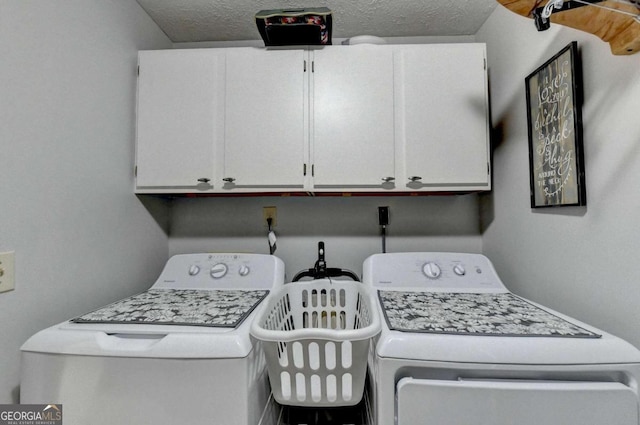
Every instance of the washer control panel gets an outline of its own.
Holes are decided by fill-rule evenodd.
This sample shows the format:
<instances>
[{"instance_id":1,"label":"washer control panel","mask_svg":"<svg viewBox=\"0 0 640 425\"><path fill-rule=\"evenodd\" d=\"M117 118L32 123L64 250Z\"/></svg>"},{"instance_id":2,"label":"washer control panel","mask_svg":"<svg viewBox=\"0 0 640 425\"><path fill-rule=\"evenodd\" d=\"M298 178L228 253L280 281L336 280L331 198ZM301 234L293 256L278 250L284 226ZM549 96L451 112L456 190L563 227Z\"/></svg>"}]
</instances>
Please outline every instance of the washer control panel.
<instances>
[{"instance_id":1,"label":"washer control panel","mask_svg":"<svg viewBox=\"0 0 640 425\"><path fill-rule=\"evenodd\" d=\"M267 289L284 282L284 265L280 259L271 255L234 253L224 254L188 254L176 255L170 258L153 288L160 289Z\"/></svg>"},{"instance_id":2,"label":"washer control panel","mask_svg":"<svg viewBox=\"0 0 640 425\"><path fill-rule=\"evenodd\" d=\"M382 288L397 288L429 290L474 291L493 291L506 289L500 280L493 266L486 256L479 254L435 252L413 252L411 253L397 253L377 254L370 257L365 261L363 269L363 281L375 287Z\"/></svg>"}]
</instances>

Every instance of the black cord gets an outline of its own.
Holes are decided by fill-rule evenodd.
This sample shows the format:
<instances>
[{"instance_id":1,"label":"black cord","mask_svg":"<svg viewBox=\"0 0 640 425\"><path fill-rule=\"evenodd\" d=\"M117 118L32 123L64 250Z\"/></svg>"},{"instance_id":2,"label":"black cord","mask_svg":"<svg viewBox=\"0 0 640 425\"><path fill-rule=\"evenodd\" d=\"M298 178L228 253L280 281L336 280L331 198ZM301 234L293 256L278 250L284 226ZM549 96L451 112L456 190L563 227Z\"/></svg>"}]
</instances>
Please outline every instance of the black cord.
<instances>
[{"instance_id":1,"label":"black cord","mask_svg":"<svg viewBox=\"0 0 640 425\"><path fill-rule=\"evenodd\" d=\"M381 227L382 243L382 253L386 253L386 225L382 225Z\"/></svg>"}]
</instances>

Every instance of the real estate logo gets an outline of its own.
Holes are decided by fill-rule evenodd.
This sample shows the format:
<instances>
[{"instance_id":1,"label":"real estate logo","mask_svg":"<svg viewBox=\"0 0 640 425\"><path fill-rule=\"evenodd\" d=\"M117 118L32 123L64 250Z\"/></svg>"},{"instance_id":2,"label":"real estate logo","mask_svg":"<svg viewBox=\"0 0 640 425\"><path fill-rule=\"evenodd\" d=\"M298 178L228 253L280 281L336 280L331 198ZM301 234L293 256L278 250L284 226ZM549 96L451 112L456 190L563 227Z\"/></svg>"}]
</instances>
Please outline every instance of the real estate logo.
<instances>
[{"instance_id":1,"label":"real estate logo","mask_svg":"<svg viewBox=\"0 0 640 425\"><path fill-rule=\"evenodd\" d=\"M0 406L0 425L62 425L62 404L5 404Z\"/></svg>"}]
</instances>

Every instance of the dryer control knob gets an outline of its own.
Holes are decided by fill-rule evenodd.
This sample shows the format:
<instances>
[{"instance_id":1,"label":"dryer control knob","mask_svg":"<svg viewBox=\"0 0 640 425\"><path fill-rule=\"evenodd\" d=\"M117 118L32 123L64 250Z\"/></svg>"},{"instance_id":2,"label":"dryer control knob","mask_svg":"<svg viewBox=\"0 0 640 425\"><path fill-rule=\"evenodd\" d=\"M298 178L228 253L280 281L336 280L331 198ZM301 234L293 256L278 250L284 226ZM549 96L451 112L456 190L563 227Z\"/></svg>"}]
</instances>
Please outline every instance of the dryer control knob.
<instances>
[{"instance_id":1,"label":"dryer control knob","mask_svg":"<svg viewBox=\"0 0 640 425\"><path fill-rule=\"evenodd\" d=\"M441 270L440 268L436 263L432 262L428 262L423 265L422 271L428 278L432 279L436 279L439 278L441 274Z\"/></svg>"},{"instance_id":2,"label":"dryer control knob","mask_svg":"<svg viewBox=\"0 0 640 425\"><path fill-rule=\"evenodd\" d=\"M227 274L228 270L228 266L226 264L222 263L217 263L219 264L216 264L211 268L210 273L211 277L215 279L219 279L223 277Z\"/></svg>"},{"instance_id":3,"label":"dryer control knob","mask_svg":"<svg viewBox=\"0 0 640 425\"><path fill-rule=\"evenodd\" d=\"M453 268L454 273L459 276L464 276L466 273L466 271L463 265L459 264L456 264Z\"/></svg>"},{"instance_id":4,"label":"dryer control knob","mask_svg":"<svg viewBox=\"0 0 640 425\"><path fill-rule=\"evenodd\" d=\"M250 269L249 267L245 265L241 265L238 272L240 276L246 276L250 273Z\"/></svg>"},{"instance_id":5,"label":"dryer control knob","mask_svg":"<svg viewBox=\"0 0 640 425\"><path fill-rule=\"evenodd\" d=\"M192 265L189 267L188 274L191 276L196 276L200 271L200 267L196 265Z\"/></svg>"}]
</instances>

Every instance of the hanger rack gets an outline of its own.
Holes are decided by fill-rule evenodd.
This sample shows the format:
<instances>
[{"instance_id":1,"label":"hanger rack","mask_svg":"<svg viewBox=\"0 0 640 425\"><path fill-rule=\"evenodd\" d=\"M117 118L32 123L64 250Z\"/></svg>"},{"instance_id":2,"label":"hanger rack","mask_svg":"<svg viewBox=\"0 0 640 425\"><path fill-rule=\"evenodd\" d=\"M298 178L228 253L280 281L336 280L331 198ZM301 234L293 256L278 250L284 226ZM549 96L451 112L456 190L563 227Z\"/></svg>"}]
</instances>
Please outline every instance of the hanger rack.
<instances>
[{"instance_id":1,"label":"hanger rack","mask_svg":"<svg viewBox=\"0 0 640 425\"><path fill-rule=\"evenodd\" d=\"M550 17L553 12L563 12L587 6L591 6L612 12L630 16L635 20L640 23L640 14L631 12L625 10L613 8L602 4L606 0L549 0L546 5L535 8L532 13L536 27L539 31L543 31L549 29L550 25ZM634 1L620 0L608 0L609 2L621 4L638 7L638 2Z\"/></svg>"},{"instance_id":2,"label":"hanger rack","mask_svg":"<svg viewBox=\"0 0 640 425\"><path fill-rule=\"evenodd\" d=\"M500 0L496 0L508 9L522 16L532 18L536 27L539 31L547 30L552 23L570 27L593 34L609 44L613 55L630 55L640 51L640 0Z\"/></svg>"}]
</instances>

